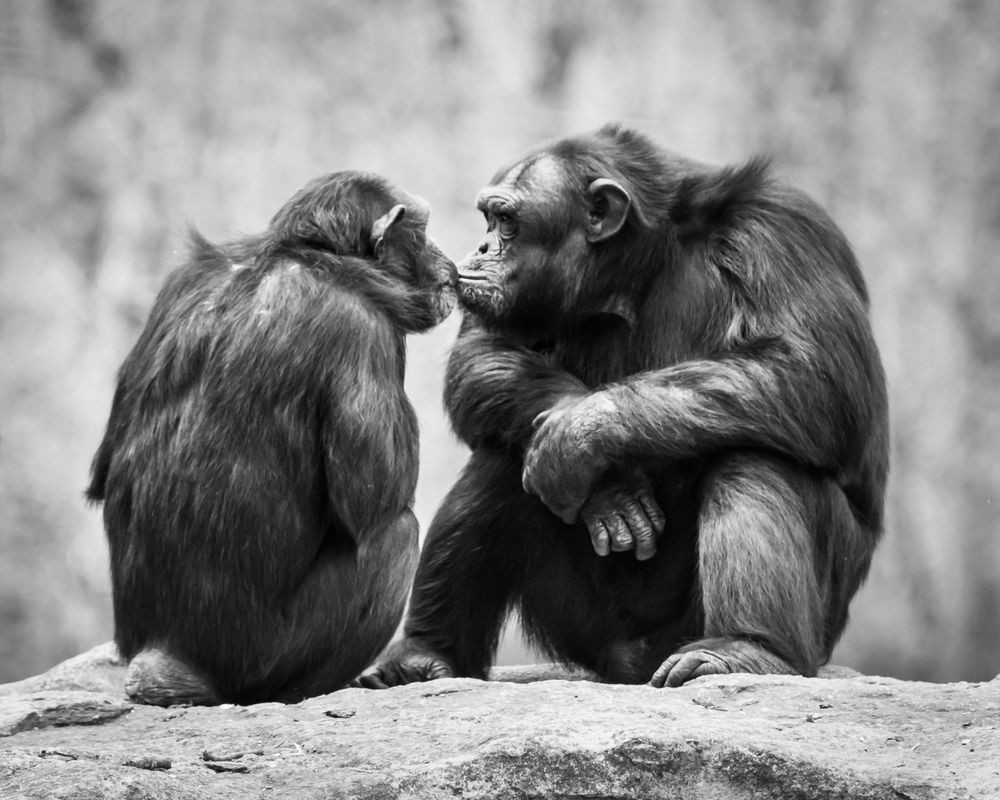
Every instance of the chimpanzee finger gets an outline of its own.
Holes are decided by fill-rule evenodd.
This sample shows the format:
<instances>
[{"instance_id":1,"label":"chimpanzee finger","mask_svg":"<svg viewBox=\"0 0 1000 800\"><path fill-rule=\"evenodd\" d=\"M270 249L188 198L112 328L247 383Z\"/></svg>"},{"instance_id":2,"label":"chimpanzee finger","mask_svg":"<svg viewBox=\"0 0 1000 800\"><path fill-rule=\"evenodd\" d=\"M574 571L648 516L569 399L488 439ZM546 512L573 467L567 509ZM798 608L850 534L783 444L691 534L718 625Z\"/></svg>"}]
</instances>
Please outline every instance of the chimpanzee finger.
<instances>
[{"instance_id":1,"label":"chimpanzee finger","mask_svg":"<svg viewBox=\"0 0 1000 800\"><path fill-rule=\"evenodd\" d=\"M624 552L632 549L633 545L633 537L625 518L623 514L618 511L604 518L605 525L607 526L611 539L611 549L616 552Z\"/></svg>"},{"instance_id":2,"label":"chimpanzee finger","mask_svg":"<svg viewBox=\"0 0 1000 800\"><path fill-rule=\"evenodd\" d=\"M377 671L367 673L363 673L352 681L349 685L353 688L380 689L391 688L383 679L381 673Z\"/></svg>"},{"instance_id":3,"label":"chimpanzee finger","mask_svg":"<svg viewBox=\"0 0 1000 800\"><path fill-rule=\"evenodd\" d=\"M653 528L655 537L658 537L663 531L665 527L665 516L659 505L653 497L648 491L640 491L637 498Z\"/></svg>"},{"instance_id":4,"label":"chimpanzee finger","mask_svg":"<svg viewBox=\"0 0 1000 800\"><path fill-rule=\"evenodd\" d=\"M610 540L610 534L602 519L595 517L585 518L585 522L591 537L593 549L598 556L605 556L609 555L611 551Z\"/></svg>"},{"instance_id":5,"label":"chimpanzee finger","mask_svg":"<svg viewBox=\"0 0 1000 800\"><path fill-rule=\"evenodd\" d=\"M634 542L635 558L640 561L648 560L656 553L656 536L653 524L648 517L643 505L635 498L626 503L625 519L630 529L632 538Z\"/></svg>"},{"instance_id":6,"label":"chimpanzee finger","mask_svg":"<svg viewBox=\"0 0 1000 800\"><path fill-rule=\"evenodd\" d=\"M438 658L421 656L402 663L399 667L403 683L419 682L454 676L454 671L449 664Z\"/></svg>"}]
</instances>

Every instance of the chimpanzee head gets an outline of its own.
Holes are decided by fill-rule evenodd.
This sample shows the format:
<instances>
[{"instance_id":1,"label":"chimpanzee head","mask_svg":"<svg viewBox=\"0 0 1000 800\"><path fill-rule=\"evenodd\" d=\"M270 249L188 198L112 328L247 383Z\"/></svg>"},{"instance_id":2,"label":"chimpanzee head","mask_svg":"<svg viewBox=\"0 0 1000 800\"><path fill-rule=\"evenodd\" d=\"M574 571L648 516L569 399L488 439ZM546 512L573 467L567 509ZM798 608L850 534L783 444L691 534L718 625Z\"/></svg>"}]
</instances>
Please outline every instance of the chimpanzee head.
<instances>
[{"instance_id":1,"label":"chimpanzee head","mask_svg":"<svg viewBox=\"0 0 1000 800\"><path fill-rule=\"evenodd\" d=\"M457 275L455 266L426 234L430 211L427 203L376 174L343 170L317 178L298 191L272 218L268 236L277 247L310 248L339 256L363 259L381 274L408 287L425 301L410 318L409 330L422 330L435 325L450 313L456 301L455 288Z\"/></svg>"},{"instance_id":2,"label":"chimpanzee head","mask_svg":"<svg viewBox=\"0 0 1000 800\"><path fill-rule=\"evenodd\" d=\"M574 323L593 315L612 315L630 321L649 272L641 239L655 236L667 211L662 189L663 167L659 149L639 134L607 126L595 133L562 140L543 148L498 173L477 198L477 207L486 217L487 233L476 249L459 266L459 298L464 307L499 327L525 333L545 334L556 324Z\"/></svg>"}]
</instances>

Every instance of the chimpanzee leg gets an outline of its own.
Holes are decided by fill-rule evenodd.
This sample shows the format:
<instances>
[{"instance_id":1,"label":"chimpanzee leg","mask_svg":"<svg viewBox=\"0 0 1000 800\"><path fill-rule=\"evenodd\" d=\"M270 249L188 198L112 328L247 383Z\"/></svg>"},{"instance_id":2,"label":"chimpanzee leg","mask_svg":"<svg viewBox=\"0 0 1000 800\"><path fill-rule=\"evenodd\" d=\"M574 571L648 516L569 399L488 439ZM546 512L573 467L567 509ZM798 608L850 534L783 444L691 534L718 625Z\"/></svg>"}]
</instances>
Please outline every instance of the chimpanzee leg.
<instances>
[{"instance_id":1,"label":"chimpanzee leg","mask_svg":"<svg viewBox=\"0 0 1000 800\"><path fill-rule=\"evenodd\" d=\"M461 477L445 499L431 524L418 568L404 633L406 638L390 647L374 668L360 678L361 685L374 688L453 675L484 678L496 651L500 629L530 572L542 574L546 569L532 543L545 540L550 533L545 527L565 528L538 500L523 493L519 464L505 452L486 450L474 451Z\"/></svg>"},{"instance_id":2,"label":"chimpanzee leg","mask_svg":"<svg viewBox=\"0 0 1000 800\"><path fill-rule=\"evenodd\" d=\"M604 681L614 683L645 683L677 646L702 632L700 604L693 602L696 565L694 508L675 502L668 487L656 496L668 520L653 556L639 561L634 551L614 552L602 557L594 552L588 531L581 522L572 527L561 524L552 514L560 530L545 532L530 543L537 553L530 558L533 571L524 577L521 599L522 624L529 637L553 657L590 668Z\"/></svg>"},{"instance_id":3,"label":"chimpanzee leg","mask_svg":"<svg viewBox=\"0 0 1000 800\"><path fill-rule=\"evenodd\" d=\"M255 603L246 597L245 618L253 621L254 628L241 628L226 633L231 644L236 641L241 652L224 663L225 668L216 681L178 654L177 648L162 644L146 646L132 659L127 676L126 690L135 701L158 705L207 704L229 701L248 703L270 700L292 702L341 688L369 664L391 638L401 618L417 558L418 524L409 508L381 531L371 532L357 548L347 543L323 547L294 593L281 605L268 598Z\"/></svg>"},{"instance_id":4,"label":"chimpanzee leg","mask_svg":"<svg viewBox=\"0 0 1000 800\"><path fill-rule=\"evenodd\" d=\"M473 454L461 477L439 508L429 530L415 584L405 629L406 638L419 640L448 660L457 675L484 677L493 659L501 629L513 600L514 591L527 556L517 544L525 534L524 526L533 527L524 510L531 507L536 514L542 505L522 492L519 465L507 453L481 449Z\"/></svg>"},{"instance_id":5,"label":"chimpanzee leg","mask_svg":"<svg viewBox=\"0 0 1000 800\"><path fill-rule=\"evenodd\" d=\"M285 702L293 702L342 688L372 662L393 636L402 617L418 557L418 523L412 512L408 509L382 530L369 533L356 549L331 550L320 555L284 614L288 626L286 635L274 649L274 669L264 686L244 692L241 702L252 702L258 697Z\"/></svg>"},{"instance_id":6,"label":"chimpanzee leg","mask_svg":"<svg viewBox=\"0 0 1000 800\"><path fill-rule=\"evenodd\" d=\"M809 474L781 458L761 453L741 453L724 457L706 477L699 518L699 576L704 615L704 637L681 648L656 671L652 684L676 686L699 675L734 672L814 674L826 658L840 630L831 631L831 623L842 628L848 598L838 594L843 559L855 562L870 558L870 551L858 546L858 527L838 486L827 477Z\"/></svg>"}]
</instances>

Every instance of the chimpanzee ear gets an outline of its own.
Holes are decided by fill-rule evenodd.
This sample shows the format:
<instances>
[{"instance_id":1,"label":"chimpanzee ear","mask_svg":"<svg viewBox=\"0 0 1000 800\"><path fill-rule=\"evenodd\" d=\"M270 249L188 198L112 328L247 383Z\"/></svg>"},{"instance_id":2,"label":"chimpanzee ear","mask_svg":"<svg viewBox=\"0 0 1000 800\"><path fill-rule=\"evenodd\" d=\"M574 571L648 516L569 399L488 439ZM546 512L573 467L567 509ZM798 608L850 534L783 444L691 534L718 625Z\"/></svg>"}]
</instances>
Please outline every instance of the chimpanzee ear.
<instances>
[{"instance_id":1,"label":"chimpanzee ear","mask_svg":"<svg viewBox=\"0 0 1000 800\"><path fill-rule=\"evenodd\" d=\"M588 222L586 231L587 239L592 243L606 240L620 231L626 220L632 204L629 194L620 184L611 179L600 178L591 182L588 188L590 203Z\"/></svg>"},{"instance_id":2,"label":"chimpanzee ear","mask_svg":"<svg viewBox=\"0 0 1000 800\"><path fill-rule=\"evenodd\" d=\"M404 218L406 211L406 207L400 203L392 207L388 212L375 220L372 226L370 237L372 248L376 256L380 255L384 238L394 225Z\"/></svg>"}]
</instances>

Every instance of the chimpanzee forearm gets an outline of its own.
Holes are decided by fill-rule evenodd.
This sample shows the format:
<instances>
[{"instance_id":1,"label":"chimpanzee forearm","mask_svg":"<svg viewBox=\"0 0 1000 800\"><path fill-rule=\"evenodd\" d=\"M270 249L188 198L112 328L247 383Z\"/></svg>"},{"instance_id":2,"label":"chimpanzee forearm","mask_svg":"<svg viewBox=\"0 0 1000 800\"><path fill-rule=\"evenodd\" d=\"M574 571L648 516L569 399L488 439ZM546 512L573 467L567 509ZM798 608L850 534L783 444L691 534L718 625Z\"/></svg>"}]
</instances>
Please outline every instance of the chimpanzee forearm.
<instances>
[{"instance_id":1,"label":"chimpanzee forearm","mask_svg":"<svg viewBox=\"0 0 1000 800\"><path fill-rule=\"evenodd\" d=\"M508 342L486 331L467 319L449 361L446 377L445 401L455 432L470 448L487 443L523 451L533 435L535 418L565 398L582 396L589 390L582 382L538 353Z\"/></svg>"},{"instance_id":2,"label":"chimpanzee forearm","mask_svg":"<svg viewBox=\"0 0 1000 800\"><path fill-rule=\"evenodd\" d=\"M737 353L718 359L690 361L666 369L638 374L599 393L610 412L607 419L593 431L594 447L603 452L630 455L690 456L739 447L761 448L779 452L798 463L828 471L849 469L856 464L873 427L870 410L884 404L884 397L874 397L882 384L872 376L862 375L864 359L852 363L832 363L817 349L778 344L755 350L751 357Z\"/></svg>"},{"instance_id":3,"label":"chimpanzee forearm","mask_svg":"<svg viewBox=\"0 0 1000 800\"><path fill-rule=\"evenodd\" d=\"M837 427L824 423L842 414L826 390L816 386L820 378L801 369L793 381L789 370L759 359L728 358L717 361L694 361L663 370L639 374L622 383L609 386L600 393L606 413L603 424L595 426L590 442L597 450L618 456L646 453L672 457L685 457L735 447L764 447L781 452L795 460L818 467L834 467L838 462ZM812 423L817 418L824 421L823 426Z\"/></svg>"},{"instance_id":4,"label":"chimpanzee forearm","mask_svg":"<svg viewBox=\"0 0 1000 800\"><path fill-rule=\"evenodd\" d=\"M525 460L525 488L538 495L567 522L574 518L597 481L612 466L643 457L680 459L740 448L754 448L780 453L796 463L829 472L845 485L866 485L872 478L867 453L879 451L881 443L867 409L883 406L882 380L862 378L862 367L826 360L820 352L784 343L755 348L751 358L737 352L718 359L692 360L664 369L640 373L553 410L539 426Z\"/></svg>"}]
</instances>

